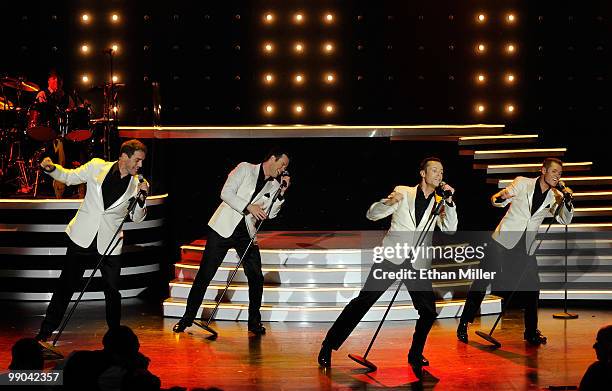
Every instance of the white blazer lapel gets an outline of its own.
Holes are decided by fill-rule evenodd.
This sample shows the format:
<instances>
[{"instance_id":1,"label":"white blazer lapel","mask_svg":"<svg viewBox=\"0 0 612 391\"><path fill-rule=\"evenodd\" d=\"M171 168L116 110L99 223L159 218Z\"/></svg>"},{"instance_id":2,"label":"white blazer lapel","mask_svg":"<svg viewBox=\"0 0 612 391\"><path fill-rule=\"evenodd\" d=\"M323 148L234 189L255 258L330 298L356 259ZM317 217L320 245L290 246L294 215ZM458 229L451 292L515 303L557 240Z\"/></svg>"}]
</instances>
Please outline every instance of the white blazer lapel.
<instances>
[{"instance_id":1,"label":"white blazer lapel","mask_svg":"<svg viewBox=\"0 0 612 391\"><path fill-rule=\"evenodd\" d=\"M530 179L527 186L527 200L526 200L528 205L529 213L531 213L531 211L533 196L535 189L536 181L537 183L537 178L530 178Z\"/></svg>"},{"instance_id":2,"label":"white blazer lapel","mask_svg":"<svg viewBox=\"0 0 612 391\"><path fill-rule=\"evenodd\" d=\"M407 192L407 198L406 202L408 207L408 211L413 224L416 228L415 208L416 188L417 187L408 187Z\"/></svg>"}]
</instances>

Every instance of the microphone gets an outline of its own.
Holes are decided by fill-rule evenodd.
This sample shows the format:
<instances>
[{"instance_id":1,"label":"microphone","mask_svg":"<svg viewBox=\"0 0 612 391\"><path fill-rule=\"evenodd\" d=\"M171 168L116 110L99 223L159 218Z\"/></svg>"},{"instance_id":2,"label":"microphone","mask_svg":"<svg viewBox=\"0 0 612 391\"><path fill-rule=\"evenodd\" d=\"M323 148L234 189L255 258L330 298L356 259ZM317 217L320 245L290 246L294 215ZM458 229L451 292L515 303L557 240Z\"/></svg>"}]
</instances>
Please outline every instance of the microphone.
<instances>
[{"instance_id":1,"label":"microphone","mask_svg":"<svg viewBox=\"0 0 612 391\"><path fill-rule=\"evenodd\" d=\"M142 174L139 174L138 177L139 183L143 183L144 182L144 178ZM147 197L147 193L146 191L141 189L140 192L145 198Z\"/></svg>"},{"instance_id":2,"label":"microphone","mask_svg":"<svg viewBox=\"0 0 612 391\"><path fill-rule=\"evenodd\" d=\"M287 170L283 170L280 175L281 177L286 176L290 176L289 172ZM286 188L288 185L286 181L287 180L282 180L281 184L281 188L282 187Z\"/></svg>"},{"instance_id":3,"label":"microphone","mask_svg":"<svg viewBox=\"0 0 612 391\"><path fill-rule=\"evenodd\" d=\"M555 188L562 192L563 196L564 194L564 199L566 202L567 203L571 202L573 198L572 194L566 191L566 187L565 184L561 181L560 180Z\"/></svg>"},{"instance_id":4,"label":"microphone","mask_svg":"<svg viewBox=\"0 0 612 391\"><path fill-rule=\"evenodd\" d=\"M450 190L443 190L443 187L447 184L443 181L441 181L438 187L437 186L435 191L437 195L444 198L445 199L449 198L454 195L453 194Z\"/></svg>"}]
</instances>

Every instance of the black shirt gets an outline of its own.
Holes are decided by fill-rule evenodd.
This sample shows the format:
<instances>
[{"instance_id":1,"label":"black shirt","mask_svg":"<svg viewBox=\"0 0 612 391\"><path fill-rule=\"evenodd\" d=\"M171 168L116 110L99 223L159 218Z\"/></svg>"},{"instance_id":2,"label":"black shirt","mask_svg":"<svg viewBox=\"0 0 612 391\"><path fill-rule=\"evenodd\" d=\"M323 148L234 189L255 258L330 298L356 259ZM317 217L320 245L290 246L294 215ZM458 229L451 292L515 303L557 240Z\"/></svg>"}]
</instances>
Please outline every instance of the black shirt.
<instances>
[{"instance_id":1,"label":"black shirt","mask_svg":"<svg viewBox=\"0 0 612 391\"><path fill-rule=\"evenodd\" d=\"M550 189L550 186L546 191L542 192L542 191L540 180L539 178L537 181L536 179L536 185L534 189L531 208L531 214L534 215L535 213L540 207L546 198L548 193Z\"/></svg>"},{"instance_id":2,"label":"black shirt","mask_svg":"<svg viewBox=\"0 0 612 391\"><path fill-rule=\"evenodd\" d=\"M417 186L417 189L415 199L415 210L416 226L418 226L426 210L429 205L431 200L435 193L434 191L426 198L421 188L421 186Z\"/></svg>"},{"instance_id":3,"label":"black shirt","mask_svg":"<svg viewBox=\"0 0 612 391\"><path fill-rule=\"evenodd\" d=\"M274 179L271 175L268 179L265 179L265 173L264 175L263 165L260 165L260 168L256 185L255 189L247 206L250 205L253 200L259 193L265 185L265 183ZM243 212L244 214L248 214L249 213L246 207L245 208ZM279 199L283 199L280 197L279 195Z\"/></svg>"},{"instance_id":4,"label":"black shirt","mask_svg":"<svg viewBox=\"0 0 612 391\"><path fill-rule=\"evenodd\" d=\"M121 174L117 162L115 162L107 174L102 185L102 192L104 205L104 209L107 209L123 195L126 191L132 178L132 175L127 175L121 179Z\"/></svg>"}]
</instances>

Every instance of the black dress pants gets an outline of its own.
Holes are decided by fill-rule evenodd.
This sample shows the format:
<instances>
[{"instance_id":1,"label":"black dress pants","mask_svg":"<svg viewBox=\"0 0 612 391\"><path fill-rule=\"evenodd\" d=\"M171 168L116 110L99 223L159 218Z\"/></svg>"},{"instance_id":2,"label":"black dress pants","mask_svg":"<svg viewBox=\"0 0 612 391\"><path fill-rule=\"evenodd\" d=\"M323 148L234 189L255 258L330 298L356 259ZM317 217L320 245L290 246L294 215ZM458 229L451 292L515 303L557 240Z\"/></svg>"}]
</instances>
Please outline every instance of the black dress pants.
<instances>
[{"instance_id":1,"label":"black dress pants","mask_svg":"<svg viewBox=\"0 0 612 391\"><path fill-rule=\"evenodd\" d=\"M332 349L337 350L349 336L357 325L369 310L390 286L395 282L391 279L378 279L374 277L377 269L379 269L378 276L384 271L389 272L396 271L402 268L411 268L406 264L400 266L384 260L380 263L375 263L372 267L364 285L358 296L350 301L327 333L324 343L328 344ZM435 296L433 292L431 280L419 279L412 280L408 279L402 281L408 290L415 308L419 312L419 317L416 323L409 355L417 359L422 355L428 334L432 327L437 315L435 303Z\"/></svg>"},{"instance_id":2,"label":"black dress pants","mask_svg":"<svg viewBox=\"0 0 612 391\"><path fill-rule=\"evenodd\" d=\"M186 309L183 319L186 324L191 325L203 300L206 290L230 248L234 248L239 256L243 255L250 241L250 237L244 218L237 226L229 238L225 238L218 234L214 229L210 228L206 244L198 272L193 283L188 297ZM264 279L261 267L261 258L258 246L254 242L243 261L242 266L247 277L249 288L249 311L248 318L249 324L258 324L261 320L260 310L263 292Z\"/></svg>"},{"instance_id":3,"label":"black dress pants","mask_svg":"<svg viewBox=\"0 0 612 391\"><path fill-rule=\"evenodd\" d=\"M67 251L60 277L47 309L45 318L41 326L41 332L50 333L59 327L73 294L81 290L85 282L83 275L88 265L96 265L101 256L97 250L97 236L88 248L83 248L77 245L68 238ZM106 308L106 320L109 328L120 326L121 312L121 295L119 289L119 281L121 269L121 256L108 256L99 268L104 282L104 292Z\"/></svg>"},{"instance_id":4,"label":"black dress pants","mask_svg":"<svg viewBox=\"0 0 612 391\"><path fill-rule=\"evenodd\" d=\"M490 241L488 255L481 267L485 271L498 273L493 283L497 290L508 292L516 291L514 297L524 306L524 317L525 329L529 331L536 331L538 323L538 313L539 291L540 282L537 265L536 256L526 254L525 233L518 243L511 249L507 249L494 240ZM463 312L461 316L461 323L472 323L483 301L487 287L493 281L486 279L478 279L473 281L468 292Z\"/></svg>"}]
</instances>

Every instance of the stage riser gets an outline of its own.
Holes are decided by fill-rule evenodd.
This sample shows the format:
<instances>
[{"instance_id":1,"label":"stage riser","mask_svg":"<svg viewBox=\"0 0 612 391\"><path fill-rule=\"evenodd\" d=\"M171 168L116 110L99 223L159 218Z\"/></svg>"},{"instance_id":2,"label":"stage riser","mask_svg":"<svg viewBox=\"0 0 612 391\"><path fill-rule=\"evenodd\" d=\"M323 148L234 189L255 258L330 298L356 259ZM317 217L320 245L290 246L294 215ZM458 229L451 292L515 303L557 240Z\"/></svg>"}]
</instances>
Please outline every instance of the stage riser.
<instances>
[{"instance_id":1,"label":"stage riser","mask_svg":"<svg viewBox=\"0 0 612 391\"><path fill-rule=\"evenodd\" d=\"M262 307L262 321L315 322L334 322L341 313L344 306L313 310L301 308L290 310L283 308L270 308ZM387 316L387 320L414 320L418 319L418 312L411 306L402 305L398 303L398 305L393 307ZM245 306L241 309L228 309L221 306L214 319L221 320L248 321L248 306ZM437 318L454 318L460 316L463 308L463 302L459 302L452 305L448 305L436 308L439 314ZM380 305L376 304L367 312L362 321L380 321L388 305ZM164 316L171 317L181 317L184 313L185 309L184 305L178 305L164 302ZM501 308L501 301L484 301L481 310L481 314L495 314L500 312ZM197 317L202 317L203 306L197 311ZM210 309L206 308L204 319L207 319Z\"/></svg>"},{"instance_id":2,"label":"stage riser","mask_svg":"<svg viewBox=\"0 0 612 391\"><path fill-rule=\"evenodd\" d=\"M364 282L368 275L370 268L360 269L350 268L350 270L309 269L268 271L264 267L262 271L264 276L265 283L274 284L294 283L317 284L336 284L340 283L349 284L355 283L359 284ZM179 265L175 269L175 278L182 280L193 281L197 273L197 269L189 268L184 268ZM226 281L231 273L234 267L230 266L222 266L213 277L213 281ZM441 272L454 272L458 275L460 270L475 266L478 264L457 264L450 267L437 269ZM238 270L234 278L234 282L247 282L247 278L241 266Z\"/></svg>"},{"instance_id":3,"label":"stage riser","mask_svg":"<svg viewBox=\"0 0 612 391\"><path fill-rule=\"evenodd\" d=\"M362 286L357 286L348 290L332 290L322 291L316 289L326 289L324 288L314 288L308 291L291 291L289 287L284 287L284 291L272 290L264 288L263 303L268 304L293 303L317 303L328 302L347 303L358 295ZM446 300L455 299L464 299L470 282L461 284L451 288L433 289L437 298ZM230 288L226 294L226 300L233 302L248 302L248 289L243 288L239 290ZM179 286L170 286L170 293L171 297L177 299L187 299L191 287ZM205 296L205 300L215 301L225 288L216 284L208 287ZM411 301L409 294L403 287L399 292L396 300L401 301ZM385 302L390 301L394 293L394 289L390 289L383 294L378 301Z\"/></svg>"},{"instance_id":4,"label":"stage riser","mask_svg":"<svg viewBox=\"0 0 612 391\"><path fill-rule=\"evenodd\" d=\"M313 253L286 252L268 251L261 249L260 252L262 261L262 265L360 265L362 262L361 250L357 249L349 252L335 253L330 253L322 251ZM195 261L200 262L203 250L182 250L182 261ZM235 250L231 249L224 259L223 263L237 263L239 258Z\"/></svg>"},{"instance_id":5,"label":"stage riser","mask_svg":"<svg viewBox=\"0 0 612 391\"><path fill-rule=\"evenodd\" d=\"M67 224L73 217L80 204L80 200L0 200L0 281L0 300L27 300L48 301L57 285L60 273L65 261L66 246L68 239L64 231ZM123 297L135 297L160 278L160 266L168 256L165 247L166 234L165 219L165 204L166 196L154 196L147 200L147 219L140 223L127 222L124 226L124 239L121 275L119 279L119 286ZM85 301L104 299L103 290L104 283L99 270L94 277L84 297ZM84 259L85 271L79 287L83 287L98 259Z\"/></svg>"}]
</instances>

